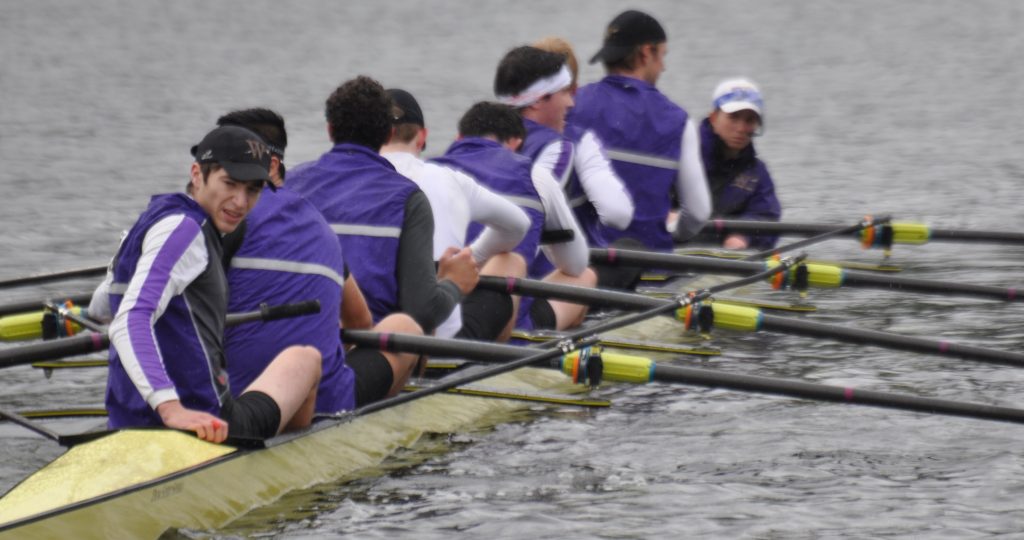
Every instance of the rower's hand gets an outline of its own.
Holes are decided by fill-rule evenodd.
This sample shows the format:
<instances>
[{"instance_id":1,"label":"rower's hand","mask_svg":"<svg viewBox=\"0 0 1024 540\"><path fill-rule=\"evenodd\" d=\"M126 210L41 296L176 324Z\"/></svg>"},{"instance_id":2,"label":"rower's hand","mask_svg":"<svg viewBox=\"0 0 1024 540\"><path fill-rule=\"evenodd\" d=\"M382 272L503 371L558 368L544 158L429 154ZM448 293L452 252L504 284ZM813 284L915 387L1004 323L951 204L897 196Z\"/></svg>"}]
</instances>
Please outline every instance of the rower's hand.
<instances>
[{"instance_id":1,"label":"rower's hand","mask_svg":"<svg viewBox=\"0 0 1024 540\"><path fill-rule=\"evenodd\" d=\"M476 286L479 280L479 273L471 252L470 248L461 248L449 247L439 259L437 280L449 279L454 282L463 295L468 295Z\"/></svg>"},{"instance_id":2,"label":"rower's hand","mask_svg":"<svg viewBox=\"0 0 1024 540\"><path fill-rule=\"evenodd\" d=\"M222 419L208 413L185 408L178 399L159 404L156 409L166 427L195 432L200 439L215 443L220 443L226 440L228 435L228 424Z\"/></svg>"},{"instance_id":3,"label":"rower's hand","mask_svg":"<svg viewBox=\"0 0 1024 540\"><path fill-rule=\"evenodd\" d=\"M727 236L723 243L724 249L739 250L748 248L748 242L746 236L737 234L734 234Z\"/></svg>"}]
</instances>

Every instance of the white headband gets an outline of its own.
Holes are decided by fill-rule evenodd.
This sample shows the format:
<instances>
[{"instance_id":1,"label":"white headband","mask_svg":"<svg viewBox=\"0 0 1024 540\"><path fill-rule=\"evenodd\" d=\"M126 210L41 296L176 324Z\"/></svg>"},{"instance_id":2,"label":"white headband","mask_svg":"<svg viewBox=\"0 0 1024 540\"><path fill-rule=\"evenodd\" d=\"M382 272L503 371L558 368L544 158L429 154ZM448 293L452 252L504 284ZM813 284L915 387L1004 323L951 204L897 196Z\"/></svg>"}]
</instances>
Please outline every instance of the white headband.
<instances>
[{"instance_id":1,"label":"white headband","mask_svg":"<svg viewBox=\"0 0 1024 540\"><path fill-rule=\"evenodd\" d=\"M516 107L526 107L540 100L545 96L559 91L569 86L572 81L572 77L567 66L563 64L559 72L551 76L539 79L522 92L514 95L505 95L495 96L500 103Z\"/></svg>"}]
</instances>

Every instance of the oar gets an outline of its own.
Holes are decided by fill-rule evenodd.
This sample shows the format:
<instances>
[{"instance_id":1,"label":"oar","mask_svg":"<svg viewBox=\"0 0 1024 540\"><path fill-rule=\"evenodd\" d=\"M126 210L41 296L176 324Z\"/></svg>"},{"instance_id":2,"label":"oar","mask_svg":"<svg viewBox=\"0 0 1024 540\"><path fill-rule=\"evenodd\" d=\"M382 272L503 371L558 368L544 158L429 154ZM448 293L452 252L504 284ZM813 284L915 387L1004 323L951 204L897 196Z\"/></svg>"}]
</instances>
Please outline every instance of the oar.
<instances>
[{"instance_id":1,"label":"oar","mask_svg":"<svg viewBox=\"0 0 1024 540\"><path fill-rule=\"evenodd\" d=\"M875 236L891 235L891 243L912 244L924 244L930 241L969 242L1024 245L1024 233L1001 231L976 231L957 229L933 229L924 224L905 222L893 222L882 227L882 233ZM772 222L716 219L711 221L704 227L704 231L725 234L734 232L752 234L818 235L835 229L841 225L821 223ZM891 232L884 231L888 227Z\"/></svg>"},{"instance_id":2,"label":"oar","mask_svg":"<svg viewBox=\"0 0 1024 540\"><path fill-rule=\"evenodd\" d=\"M681 296L675 300L658 300L659 304L641 312L605 321L591 327L578 329L569 333L561 340L531 345L530 349L550 349L540 353L524 355L513 361L459 376L453 376L447 380L417 391L382 400L357 409L354 413L360 415L417 399L535 364L559 357L564 358L573 350L581 350L572 365L574 379L587 383L594 375L600 377L594 365L588 364L583 350L589 351L589 347L598 342L597 334L639 322L655 316L685 307L709 297L714 293L739 287L764 278L774 273L780 273L803 258L801 257L781 260L778 268L769 269L754 275ZM344 330L343 341L353 344L360 344L387 350L391 347L390 334L378 334L373 332ZM475 342L464 342L452 340L450 342L464 347L483 344ZM447 356L459 356L459 349L451 349ZM441 351L433 354L447 355Z\"/></svg>"},{"instance_id":3,"label":"oar","mask_svg":"<svg viewBox=\"0 0 1024 540\"><path fill-rule=\"evenodd\" d=\"M32 300L30 301L23 301L0 305L0 317L16 314L22 314L32 312L41 312L44 300ZM61 298L70 300L75 304L85 305L91 300L92 293L86 292L82 293L78 293L66 295L52 295L51 298Z\"/></svg>"},{"instance_id":4,"label":"oar","mask_svg":"<svg viewBox=\"0 0 1024 540\"><path fill-rule=\"evenodd\" d=\"M635 357L626 359L603 358L603 375L605 380L638 383L653 381L694 385L713 388L721 388L835 402L1015 423L1024 423L1024 409L1020 409L940 399L803 382L784 379L725 373L706 369L686 368ZM386 335L360 331L360 344L370 346L384 342L390 350L426 354L448 355L458 350L459 356L481 362L507 362L522 358L531 353L518 347L506 345L397 334ZM550 365L563 371L568 369L564 362L556 361Z\"/></svg>"},{"instance_id":5,"label":"oar","mask_svg":"<svg viewBox=\"0 0 1024 540\"><path fill-rule=\"evenodd\" d=\"M822 337L844 342L874 345L899 350L954 357L983 362L1020 367L1024 367L1024 353L996 350L938 340L932 340L846 326L833 325L767 314L755 308L724 304L714 304L712 308L713 325L722 328L744 331L769 331L814 337ZM584 304L598 303L615 308L637 310L672 304L669 300L648 297L631 293L587 288L522 279L481 276L478 287L489 290L497 290L530 296L549 297ZM697 319L705 307L693 314L687 308L677 311L676 318Z\"/></svg>"},{"instance_id":6,"label":"oar","mask_svg":"<svg viewBox=\"0 0 1024 540\"><path fill-rule=\"evenodd\" d=\"M778 267L728 283L720 284L712 288L678 298L676 302L669 301L646 311L603 322L595 326L575 331L562 340L537 345L536 347L552 349L528 356L509 363L451 377L445 381L417 391L402 394L366 405L351 412L343 412L328 417L342 421L446 391L523 367L543 362L548 359L566 355L574 350L582 350L571 364L574 375L585 373L578 381L586 383L592 380L590 375L600 375L591 366L597 367L601 363L587 364L583 352L599 340L592 334L634 323L700 301L715 292L741 286L753 281L763 279L771 274L785 271L799 258L782 260ZM286 433L265 441L228 439L227 444L254 448L276 446L300 436L304 433ZM63 446L71 446L108 435L113 431L102 431L63 436L60 441ZM388 334L374 334L373 345L383 349L388 349ZM313 425L309 430L327 429L332 422L320 422ZM360 332L356 331L342 332L352 343Z\"/></svg>"},{"instance_id":7,"label":"oar","mask_svg":"<svg viewBox=\"0 0 1024 540\"><path fill-rule=\"evenodd\" d=\"M654 342L627 338L619 336L601 336L599 346L620 349L637 350L660 353L705 356L717 356L721 354L720 349L703 346L693 346L674 343ZM564 339L565 333L554 331L530 331L513 330L511 336L514 339L536 342L545 342L555 340Z\"/></svg>"},{"instance_id":8,"label":"oar","mask_svg":"<svg viewBox=\"0 0 1024 540\"><path fill-rule=\"evenodd\" d=\"M105 333L87 332L70 337L0 350L0 368L13 366L89 353L104 349L109 346L109 339ZM276 306L261 305L259 310L242 313L228 314L224 323L230 326L258 320L267 321L316 313L320 310L320 303L316 300Z\"/></svg>"},{"instance_id":9,"label":"oar","mask_svg":"<svg viewBox=\"0 0 1024 540\"><path fill-rule=\"evenodd\" d=\"M820 264L840 267L846 269L860 270L874 272L895 273L904 271L902 267L894 264L883 264L867 263L852 261L843 261L820 259L808 258L805 263L812 264ZM685 249L674 252L677 254L682 255L737 260L741 260L745 258L744 253L702 249Z\"/></svg>"},{"instance_id":10,"label":"oar","mask_svg":"<svg viewBox=\"0 0 1024 540\"><path fill-rule=\"evenodd\" d=\"M809 238L753 254L746 257L742 260L755 261L788 252L818 243L828 239L844 235L860 232L867 228L885 224L890 222L891 217L887 215L876 218L868 216L861 220L855 224L826 231Z\"/></svg>"},{"instance_id":11,"label":"oar","mask_svg":"<svg viewBox=\"0 0 1024 540\"><path fill-rule=\"evenodd\" d=\"M104 275L107 269L107 265L103 265L62 271L44 274L40 274L8 279L0 280L0 288L7 288L40 283L83 277L94 277Z\"/></svg>"},{"instance_id":12,"label":"oar","mask_svg":"<svg viewBox=\"0 0 1024 540\"><path fill-rule=\"evenodd\" d=\"M483 398L519 401L557 405L562 405L593 408L606 408L612 406L609 400L584 397L579 395L561 395L549 393L529 392L518 390L479 385L468 384L446 390L446 393ZM414 384L406 384L404 391L416 391L428 387Z\"/></svg>"},{"instance_id":13,"label":"oar","mask_svg":"<svg viewBox=\"0 0 1024 540\"><path fill-rule=\"evenodd\" d=\"M849 286L943 295L960 295L1006 301L1024 301L1024 295L1019 295L1016 288L1009 288L883 275L844 269L835 266L804 264L807 272L806 281L812 287L831 288ZM590 263L601 265L619 265L653 267L676 270L733 274L746 274L759 270L772 263L720 259L641 251L610 249L590 249ZM797 272L791 271L786 277L784 284L797 283Z\"/></svg>"}]
</instances>

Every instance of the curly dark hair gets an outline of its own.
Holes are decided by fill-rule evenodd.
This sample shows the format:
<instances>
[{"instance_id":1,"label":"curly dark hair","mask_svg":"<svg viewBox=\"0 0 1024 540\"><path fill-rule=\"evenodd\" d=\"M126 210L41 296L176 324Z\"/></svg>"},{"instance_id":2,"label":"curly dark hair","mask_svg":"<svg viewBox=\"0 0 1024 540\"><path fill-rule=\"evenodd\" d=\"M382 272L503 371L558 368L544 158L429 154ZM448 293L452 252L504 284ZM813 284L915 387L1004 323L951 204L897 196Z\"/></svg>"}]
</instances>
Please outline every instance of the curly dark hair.
<instances>
[{"instance_id":1,"label":"curly dark hair","mask_svg":"<svg viewBox=\"0 0 1024 540\"><path fill-rule=\"evenodd\" d=\"M530 46L520 46L509 51L500 61L496 71L494 82L494 93L499 96L517 94L525 90L537 80L557 74L566 60L565 56Z\"/></svg>"},{"instance_id":2,"label":"curly dark hair","mask_svg":"<svg viewBox=\"0 0 1024 540\"><path fill-rule=\"evenodd\" d=\"M459 134L464 137L479 137L492 136L503 143L512 138L518 138L525 139L526 133L521 117L515 108L503 104L491 102L477 102L461 118L458 125Z\"/></svg>"},{"instance_id":3,"label":"curly dark hair","mask_svg":"<svg viewBox=\"0 0 1024 540\"><path fill-rule=\"evenodd\" d=\"M336 144L349 143L363 145L377 152L390 136L392 121L391 112L392 104L382 85L370 77L359 76L344 83L335 90L326 101L325 115L330 127L331 140Z\"/></svg>"}]
</instances>

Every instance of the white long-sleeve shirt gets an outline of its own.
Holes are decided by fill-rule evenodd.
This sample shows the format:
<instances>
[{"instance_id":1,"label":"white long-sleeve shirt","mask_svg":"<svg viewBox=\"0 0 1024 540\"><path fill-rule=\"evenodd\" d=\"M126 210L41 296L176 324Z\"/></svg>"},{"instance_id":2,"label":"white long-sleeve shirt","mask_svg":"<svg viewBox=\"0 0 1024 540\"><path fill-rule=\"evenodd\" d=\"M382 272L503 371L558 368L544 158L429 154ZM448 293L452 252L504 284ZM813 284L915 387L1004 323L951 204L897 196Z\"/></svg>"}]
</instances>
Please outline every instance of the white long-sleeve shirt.
<instances>
[{"instance_id":1,"label":"white long-sleeve shirt","mask_svg":"<svg viewBox=\"0 0 1024 540\"><path fill-rule=\"evenodd\" d=\"M678 218L672 231L672 225L668 226L677 240L687 240L697 234L712 215L712 202L701 155L700 140L697 128L692 118L688 118L683 132L682 151L675 185L680 205Z\"/></svg>"},{"instance_id":2,"label":"white long-sleeve shirt","mask_svg":"<svg viewBox=\"0 0 1024 540\"><path fill-rule=\"evenodd\" d=\"M529 230L530 220L526 213L510 201L478 184L473 178L462 172L436 164L426 162L411 153L401 152L388 152L381 155L391 162L399 173L414 181L426 195L431 206L434 219L434 259L438 261L448 247L464 248L467 228L472 220L486 226L470 247L474 260L480 265L494 255L514 249ZM437 337L452 337L462 326L461 307L457 304L451 315L435 329Z\"/></svg>"},{"instance_id":3,"label":"white long-sleeve shirt","mask_svg":"<svg viewBox=\"0 0 1024 540\"><path fill-rule=\"evenodd\" d=\"M578 276L586 269L589 261L589 250L585 235L579 226L572 211L569 206L561 186L555 178L545 166L539 163L534 163L531 172L533 184L540 198L545 215L544 230L573 230L573 239L569 242L541 246L543 251L554 266L570 276Z\"/></svg>"}]
</instances>

